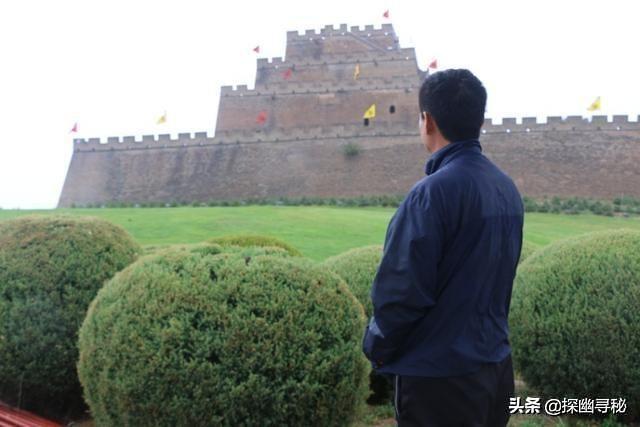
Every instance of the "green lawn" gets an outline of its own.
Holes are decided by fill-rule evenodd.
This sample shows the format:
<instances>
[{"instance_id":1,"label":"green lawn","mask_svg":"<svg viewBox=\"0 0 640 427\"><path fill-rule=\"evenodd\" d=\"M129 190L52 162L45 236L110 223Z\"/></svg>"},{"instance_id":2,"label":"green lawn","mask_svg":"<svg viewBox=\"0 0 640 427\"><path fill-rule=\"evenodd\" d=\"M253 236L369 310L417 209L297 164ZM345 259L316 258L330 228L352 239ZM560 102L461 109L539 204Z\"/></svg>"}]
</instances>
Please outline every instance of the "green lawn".
<instances>
[{"instance_id":1,"label":"green lawn","mask_svg":"<svg viewBox=\"0 0 640 427\"><path fill-rule=\"evenodd\" d=\"M242 207L208 207L87 209L27 210L0 210L0 220L27 214L41 214L62 213L74 215L90 215L104 218L125 227L142 245L158 245L176 243L191 243L203 241L211 237L234 233L271 235L282 239L297 247L307 256L318 261L354 247L383 243L387 225L395 209L386 208L299 207L289 206L246 206ZM588 215L567 215L532 213L525 216L525 239L536 245L545 245L555 240L592 231L624 227L640 230L640 217L623 218Z\"/></svg>"}]
</instances>

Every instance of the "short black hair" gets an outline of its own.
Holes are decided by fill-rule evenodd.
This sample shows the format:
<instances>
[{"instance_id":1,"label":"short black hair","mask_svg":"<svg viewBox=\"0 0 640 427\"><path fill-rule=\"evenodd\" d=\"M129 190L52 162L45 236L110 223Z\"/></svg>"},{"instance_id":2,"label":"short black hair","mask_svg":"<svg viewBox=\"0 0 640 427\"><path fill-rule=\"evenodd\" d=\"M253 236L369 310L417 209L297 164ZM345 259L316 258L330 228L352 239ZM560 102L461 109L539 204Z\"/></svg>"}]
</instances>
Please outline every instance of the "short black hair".
<instances>
[{"instance_id":1,"label":"short black hair","mask_svg":"<svg viewBox=\"0 0 640 427\"><path fill-rule=\"evenodd\" d=\"M481 128L484 122L484 115L487 97L486 91L480 80L467 69L451 69L428 75L421 86L419 94L419 106L421 116L423 111L429 113L434 119L443 136L450 142L479 138Z\"/></svg>"}]
</instances>

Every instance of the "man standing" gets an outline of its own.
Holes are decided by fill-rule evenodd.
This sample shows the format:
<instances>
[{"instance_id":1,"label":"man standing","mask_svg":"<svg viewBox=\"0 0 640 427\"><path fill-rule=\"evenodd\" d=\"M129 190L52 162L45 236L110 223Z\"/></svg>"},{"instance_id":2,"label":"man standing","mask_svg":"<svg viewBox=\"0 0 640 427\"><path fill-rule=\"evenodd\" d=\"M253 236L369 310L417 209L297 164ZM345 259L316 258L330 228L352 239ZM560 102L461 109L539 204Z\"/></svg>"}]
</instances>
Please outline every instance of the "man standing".
<instances>
[{"instance_id":1,"label":"man standing","mask_svg":"<svg viewBox=\"0 0 640 427\"><path fill-rule=\"evenodd\" d=\"M508 326L508 316L513 281L522 245L523 207L519 192L510 178L483 155L478 139L483 122L487 94L482 84L469 70L455 69L436 73L427 77L419 92L420 119L419 123L421 139L431 156L426 165L426 176L415 184L392 218L387 231L383 256L373 283L372 294L374 312L364 336L363 350L378 372L392 375L394 380L396 417L399 427L422 426L505 426L509 418L509 398L515 393Z\"/></svg>"}]
</instances>

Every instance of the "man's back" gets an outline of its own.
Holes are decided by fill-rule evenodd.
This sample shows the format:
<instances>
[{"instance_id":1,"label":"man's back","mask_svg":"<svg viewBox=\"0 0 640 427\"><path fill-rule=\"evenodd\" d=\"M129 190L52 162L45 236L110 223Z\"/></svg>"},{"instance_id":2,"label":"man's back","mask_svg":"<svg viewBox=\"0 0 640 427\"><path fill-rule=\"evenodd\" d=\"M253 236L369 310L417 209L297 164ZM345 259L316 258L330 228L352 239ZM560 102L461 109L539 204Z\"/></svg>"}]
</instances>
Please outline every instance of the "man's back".
<instances>
[{"instance_id":1,"label":"man's back","mask_svg":"<svg viewBox=\"0 0 640 427\"><path fill-rule=\"evenodd\" d=\"M385 240L384 253L372 287L373 314L365 332L362 349L377 371L394 375L396 418L400 427L429 426L506 426L509 418L508 405L514 386L507 322L513 281L522 243L523 207L521 198L511 179L484 157L478 140L484 120L487 96L484 86L469 70L451 69L426 76L418 95L420 137L427 151L433 153L426 166L427 177L416 183L391 220Z\"/></svg>"},{"instance_id":2,"label":"man's back","mask_svg":"<svg viewBox=\"0 0 640 427\"><path fill-rule=\"evenodd\" d=\"M436 377L465 374L476 371L485 363L503 360L510 352L507 321L512 285L522 241L523 208L519 193L511 180L482 154L479 141L463 141L451 144L436 153L430 160L427 167L429 175L417 183L412 189L389 226L384 257L373 285L374 317L378 325L393 322L389 317L401 315L389 307L397 303L394 286L388 281L394 279L399 264L407 267L424 301L424 311L395 350L398 355L380 367L380 371L394 374ZM413 265L397 258L405 256L394 247L392 235L404 234L400 239L410 241L417 254L423 253L425 257ZM430 277L431 268L423 269L425 263L434 265L435 275Z\"/></svg>"}]
</instances>

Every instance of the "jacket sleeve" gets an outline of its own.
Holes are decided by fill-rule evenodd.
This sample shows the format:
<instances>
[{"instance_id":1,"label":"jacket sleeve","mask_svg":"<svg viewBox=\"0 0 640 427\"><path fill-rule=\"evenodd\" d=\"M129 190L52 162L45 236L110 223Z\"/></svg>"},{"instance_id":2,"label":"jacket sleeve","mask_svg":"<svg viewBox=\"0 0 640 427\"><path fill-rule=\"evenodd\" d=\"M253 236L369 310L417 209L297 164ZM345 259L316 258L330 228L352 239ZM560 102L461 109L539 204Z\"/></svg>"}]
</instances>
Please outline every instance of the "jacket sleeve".
<instances>
[{"instance_id":1,"label":"jacket sleeve","mask_svg":"<svg viewBox=\"0 0 640 427\"><path fill-rule=\"evenodd\" d=\"M441 213L436 201L426 196L419 201L417 196L410 194L401 205L389 224L385 241L383 256L372 286L373 315L366 329L363 344L363 351L376 368L393 360L397 351L403 344L417 321L424 317L430 308L436 304L436 287L437 267L441 256L444 232Z\"/></svg>"}]
</instances>

